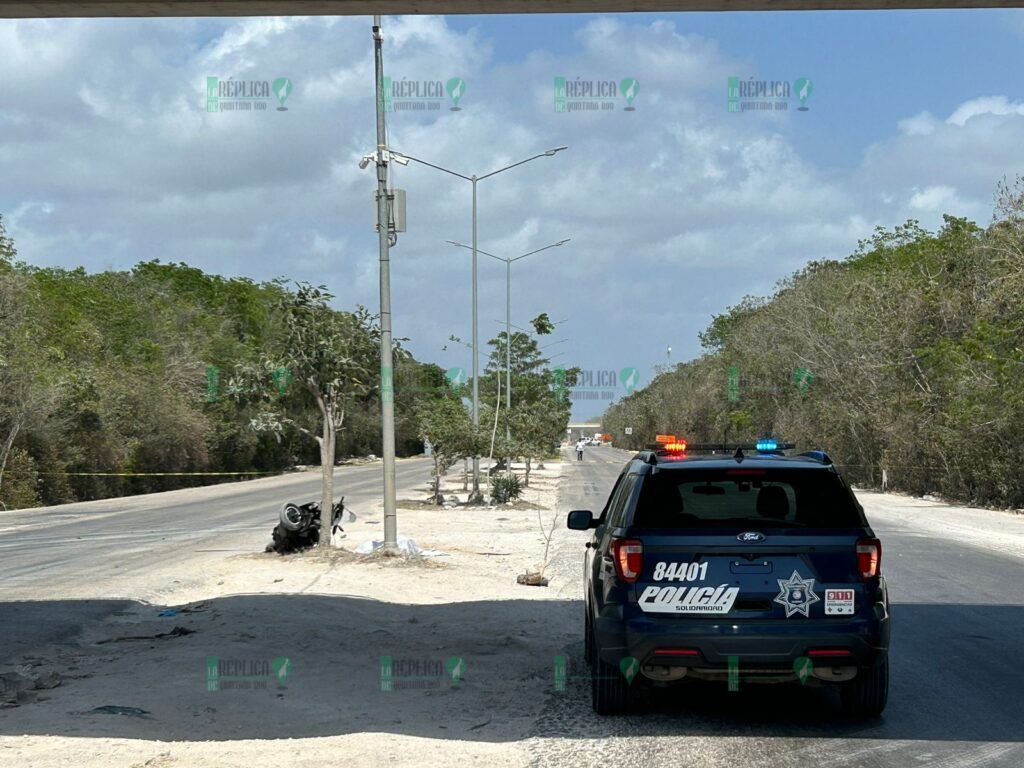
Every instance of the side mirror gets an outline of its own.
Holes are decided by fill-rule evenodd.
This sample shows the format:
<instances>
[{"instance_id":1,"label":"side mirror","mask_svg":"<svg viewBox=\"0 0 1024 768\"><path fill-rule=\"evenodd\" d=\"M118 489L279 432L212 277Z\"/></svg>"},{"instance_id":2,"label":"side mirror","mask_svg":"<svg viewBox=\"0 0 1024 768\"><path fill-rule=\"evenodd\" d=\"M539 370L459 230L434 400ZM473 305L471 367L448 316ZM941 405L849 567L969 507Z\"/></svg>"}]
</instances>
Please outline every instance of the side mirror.
<instances>
[{"instance_id":1,"label":"side mirror","mask_svg":"<svg viewBox=\"0 0 1024 768\"><path fill-rule=\"evenodd\" d=\"M575 510L568 513L567 524L568 528L574 530L588 530L597 526L591 511L587 510Z\"/></svg>"}]
</instances>

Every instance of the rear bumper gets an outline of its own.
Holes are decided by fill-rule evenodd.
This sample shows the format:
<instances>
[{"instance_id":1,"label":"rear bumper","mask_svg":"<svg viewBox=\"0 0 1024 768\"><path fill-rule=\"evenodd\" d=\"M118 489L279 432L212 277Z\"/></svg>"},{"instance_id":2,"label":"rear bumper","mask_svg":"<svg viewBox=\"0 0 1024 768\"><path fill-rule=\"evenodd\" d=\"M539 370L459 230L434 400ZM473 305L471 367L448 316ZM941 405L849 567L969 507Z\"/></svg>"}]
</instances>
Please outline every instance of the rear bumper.
<instances>
[{"instance_id":1,"label":"rear bumper","mask_svg":"<svg viewBox=\"0 0 1024 768\"><path fill-rule=\"evenodd\" d=\"M605 616L597 619L594 629L602 660L617 666L624 657L632 657L645 664L702 668L728 668L731 657L744 667L791 669L796 658L808 657L820 666L839 665L872 666L888 652L890 617L884 605L879 603L869 618L860 616L851 618L755 620L720 618L660 617L642 614L622 618ZM658 654L659 649L691 649L698 652L690 656ZM849 651L841 656L819 656L810 652L823 650Z\"/></svg>"}]
</instances>

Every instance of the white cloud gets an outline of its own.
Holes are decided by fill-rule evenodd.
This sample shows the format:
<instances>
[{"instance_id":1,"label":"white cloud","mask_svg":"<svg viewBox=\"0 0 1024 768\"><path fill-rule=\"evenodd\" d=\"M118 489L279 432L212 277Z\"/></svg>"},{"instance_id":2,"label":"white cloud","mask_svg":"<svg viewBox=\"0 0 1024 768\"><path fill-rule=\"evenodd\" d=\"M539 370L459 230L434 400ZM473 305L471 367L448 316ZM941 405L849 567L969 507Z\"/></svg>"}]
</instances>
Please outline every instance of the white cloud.
<instances>
[{"instance_id":1,"label":"white cloud","mask_svg":"<svg viewBox=\"0 0 1024 768\"><path fill-rule=\"evenodd\" d=\"M513 266L513 322L522 323L543 310L571 320L559 329L571 353L558 360L593 368L650 367L671 342L678 360L696 351L696 334L711 316L748 293L770 290L775 281L812 259L844 257L877 225L893 226L912 216L933 227L945 211L987 219L994 181L1024 166L1024 119L1019 106L1000 96L967 101L943 121L926 112L901 120L892 135L867 148L858 168L843 172L817 167L798 152L791 131L796 115L728 115L723 94L726 78L753 65L730 58L714 40L679 33L674 24L623 17L581 21L573 51L526 50L516 59L493 63L493 45L480 31L455 32L442 17L389 18L385 30L385 70L395 78L466 79L463 111L403 112L388 117L392 146L462 173L482 173L565 143L571 148L479 183L480 246L510 257L568 236L573 242ZM0 75L9 86L0 115L0 202L24 259L42 264L126 267L145 258L186 261L205 269L266 279L282 274L329 284L344 304L377 305L377 241L371 225L372 168L360 171L357 160L375 146L369 19L297 19L10 22L0 26ZM391 254L396 333L412 337L413 352L446 365L467 365L458 344L440 352L449 335L469 336L469 254L444 242L470 239L470 184L413 163L393 170L395 185L408 190L409 228ZM284 113L210 114L203 109L205 76L268 79L287 75L296 87ZM555 76L641 81L636 112L555 114L551 87ZM481 336L488 339L504 316L504 267L485 258L481 262ZM659 330L638 341L634 330L640 322Z\"/></svg>"},{"instance_id":2,"label":"white cloud","mask_svg":"<svg viewBox=\"0 0 1024 768\"><path fill-rule=\"evenodd\" d=\"M1020 116L1024 115L1024 103L1012 103L1004 96L987 96L968 101L960 105L947 119L947 123L962 127L971 119L979 116L990 115L1000 116L1009 115L1015 115Z\"/></svg>"},{"instance_id":3,"label":"white cloud","mask_svg":"<svg viewBox=\"0 0 1024 768\"><path fill-rule=\"evenodd\" d=\"M906 135L915 136L924 136L932 134L938 125L938 121L931 113L924 111L912 117L899 121L898 126L901 132Z\"/></svg>"},{"instance_id":4,"label":"white cloud","mask_svg":"<svg viewBox=\"0 0 1024 768\"><path fill-rule=\"evenodd\" d=\"M953 188L945 185L937 185L928 187L922 190L915 189L909 201L909 207L916 211L931 213L940 213L955 211L961 208L963 204L957 197L956 192Z\"/></svg>"}]
</instances>

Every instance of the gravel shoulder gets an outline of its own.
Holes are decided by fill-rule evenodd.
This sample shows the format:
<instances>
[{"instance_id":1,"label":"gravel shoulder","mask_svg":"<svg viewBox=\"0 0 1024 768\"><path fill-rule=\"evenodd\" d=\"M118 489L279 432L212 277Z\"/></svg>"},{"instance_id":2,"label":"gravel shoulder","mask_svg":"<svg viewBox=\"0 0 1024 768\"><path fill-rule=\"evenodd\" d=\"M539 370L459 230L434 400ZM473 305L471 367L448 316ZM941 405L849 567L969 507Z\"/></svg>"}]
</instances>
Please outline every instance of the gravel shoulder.
<instances>
[{"instance_id":1,"label":"gravel shoulder","mask_svg":"<svg viewBox=\"0 0 1024 768\"><path fill-rule=\"evenodd\" d=\"M399 530L425 548L443 550L442 557L412 560L359 557L340 550L285 557L253 551L205 561L202 572L169 574L153 550L154 570L90 597L86 585L77 585L74 600L51 599L35 603L36 611L54 617L85 600L99 615L107 601L111 610L104 619L87 622L81 635L21 654L2 669L32 675L57 675L59 686L23 691L18 705L0 710L0 764L24 766L97 766L223 766L336 764L376 766L442 763L522 766L529 759L521 744L539 714L551 676L552 662L575 633L559 568L549 567L550 588L518 585L516 575L542 567L547 534L556 554L569 536L555 498L563 464L550 461L544 470L534 470L524 505L431 508L399 505ZM380 503L363 511L345 543L349 549L381 533ZM384 657L390 657L392 690L382 690ZM234 664L248 679L222 678L225 663ZM209 658L214 656L220 690L210 691ZM457 682L449 670L453 659L461 659L463 671ZM274 667L282 657L289 660L283 684ZM448 493L461 491L461 482L451 480Z\"/></svg>"}]
</instances>

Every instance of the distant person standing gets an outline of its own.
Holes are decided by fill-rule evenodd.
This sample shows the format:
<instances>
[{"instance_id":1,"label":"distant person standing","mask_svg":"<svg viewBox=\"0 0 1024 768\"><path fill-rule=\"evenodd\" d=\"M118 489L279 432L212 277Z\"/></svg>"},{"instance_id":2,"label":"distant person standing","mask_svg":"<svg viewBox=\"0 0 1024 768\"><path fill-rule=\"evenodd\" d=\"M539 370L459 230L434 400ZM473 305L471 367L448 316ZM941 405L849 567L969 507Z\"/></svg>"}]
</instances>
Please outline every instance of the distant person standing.
<instances>
[{"instance_id":1,"label":"distant person standing","mask_svg":"<svg viewBox=\"0 0 1024 768\"><path fill-rule=\"evenodd\" d=\"M583 439L581 438L577 440L575 447L578 461L582 461L583 457L585 443Z\"/></svg>"}]
</instances>

